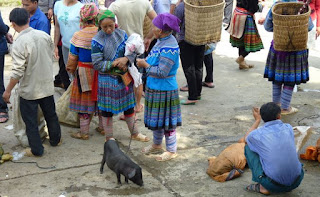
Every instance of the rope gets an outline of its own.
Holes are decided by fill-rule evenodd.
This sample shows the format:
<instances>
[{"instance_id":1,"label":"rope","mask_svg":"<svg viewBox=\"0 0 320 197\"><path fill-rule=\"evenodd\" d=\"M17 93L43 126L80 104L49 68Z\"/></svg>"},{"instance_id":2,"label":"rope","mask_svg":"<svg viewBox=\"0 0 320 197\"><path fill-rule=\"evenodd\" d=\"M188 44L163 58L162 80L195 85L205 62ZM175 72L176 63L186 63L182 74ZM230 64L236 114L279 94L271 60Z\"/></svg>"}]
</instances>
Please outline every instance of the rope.
<instances>
[{"instance_id":1,"label":"rope","mask_svg":"<svg viewBox=\"0 0 320 197\"><path fill-rule=\"evenodd\" d=\"M56 167L54 166L49 167L45 167L39 166L37 162L23 162L11 161L12 163L27 164L36 164L37 167L41 169L56 169Z\"/></svg>"}]
</instances>

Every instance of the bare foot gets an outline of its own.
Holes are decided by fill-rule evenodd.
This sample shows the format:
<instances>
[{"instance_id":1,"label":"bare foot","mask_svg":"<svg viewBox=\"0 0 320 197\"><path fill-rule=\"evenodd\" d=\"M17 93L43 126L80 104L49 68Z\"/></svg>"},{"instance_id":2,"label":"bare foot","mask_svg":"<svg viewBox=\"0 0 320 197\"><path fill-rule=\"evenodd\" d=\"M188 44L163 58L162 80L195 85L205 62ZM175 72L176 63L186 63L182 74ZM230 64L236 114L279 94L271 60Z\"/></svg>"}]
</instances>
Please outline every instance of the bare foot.
<instances>
[{"instance_id":1,"label":"bare foot","mask_svg":"<svg viewBox=\"0 0 320 197\"><path fill-rule=\"evenodd\" d=\"M268 195L271 193L260 184L260 193L267 195Z\"/></svg>"}]
</instances>

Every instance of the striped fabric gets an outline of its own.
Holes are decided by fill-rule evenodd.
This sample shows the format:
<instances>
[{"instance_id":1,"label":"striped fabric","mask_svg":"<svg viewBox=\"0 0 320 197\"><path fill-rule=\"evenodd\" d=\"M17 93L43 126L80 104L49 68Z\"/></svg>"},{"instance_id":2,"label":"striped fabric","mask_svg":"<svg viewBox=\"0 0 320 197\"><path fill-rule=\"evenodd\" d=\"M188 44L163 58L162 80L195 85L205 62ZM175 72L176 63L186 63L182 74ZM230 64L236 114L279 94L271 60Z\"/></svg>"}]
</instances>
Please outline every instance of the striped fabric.
<instances>
[{"instance_id":1,"label":"striped fabric","mask_svg":"<svg viewBox=\"0 0 320 197\"><path fill-rule=\"evenodd\" d=\"M75 46L80 48L89 49L91 50L91 42L93 37L97 34L98 30L98 28L94 26L88 26L75 33L74 34L70 42Z\"/></svg>"},{"instance_id":2,"label":"striped fabric","mask_svg":"<svg viewBox=\"0 0 320 197\"><path fill-rule=\"evenodd\" d=\"M79 83L78 78L75 78L73 81L73 86L71 92L70 100L70 104L69 106L70 110L75 112L82 113L92 114L96 112L96 102L92 101L91 96L91 91L84 92L80 92L79 87Z\"/></svg>"},{"instance_id":3,"label":"striped fabric","mask_svg":"<svg viewBox=\"0 0 320 197\"><path fill-rule=\"evenodd\" d=\"M153 143L156 145L161 145L163 140L164 134L164 129L159 129L161 130L154 130L153 133Z\"/></svg>"},{"instance_id":4,"label":"striped fabric","mask_svg":"<svg viewBox=\"0 0 320 197\"><path fill-rule=\"evenodd\" d=\"M243 36L239 39L235 37L231 36L230 37L230 42L233 47L237 47L238 48L244 46L245 50L248 52L255 52L260 50L264 48L263 45L263 44L257 29L256 26L255 22L252 16L248 14L245 25L244 32Z\"/></svg>"},{"instance_id":5,"label":"striped fabric","mask_svg":"<svg viewBox=\"0 0 320 197\"><path fill-rule=\"evenodd\" d=\"M181 126L182 121L181 116L180 100L179 99L178 89L170 91L165 91L153 90L146 87L145 102L145 107L144 120L145 126L152 130L159 130L163 129L166 130L170 130L174 129L178 126Z\"/></svg>"},{"instance_id":6,"label":"striped fabric","mask_svg":"<svg viewBox=\"0 0 320 197\"><path fill-rule=\"evenodd\" d=\"M287 86L283 86L283 90L281 96L281 105L282 109L284 109L288 110L290 106L293 90L293 87Z\"/></svg>"},{"instance_id":7,"label":"striped fabric","mask_svg":"<svg viewBox=\"0 0 320 197\"><path fill-rule=\"evenodd\" d=\"M174 130L172 130L168 133L170 133L170 135L166 133L165 135L166 143L166 150L169 152L176 152L177 150L177 146L176 131Z\"/></svg>"},{"instance_id":8,"label":"striped fabric","mask_svg":"<svg viewBox=\"0 0 320 197\"><path fill-rule=\"evenodd\" d=\"M77 57L77 72L76 70L77 75L73 81L73 87L71 92L70 103L70 110L75 112L82 113L92 114L96 112L96 103L92 99L91 92L91 88L93 80L94 71L92 67L91 52L91 41L97 32L97 27L91 27L89 26L75 33L71 40L70 51L71 56Z\"/></svg>"},{"instance_id":9,"label":"striped fabric","mask_svg":"<svg viewBox=\"0 0 320 197\"><path fill-rule=\"evenodd\" d=\"M101 74L100 72L98 80L98 108L103 111L110 112L114 114L118 114L127 110L134 107L135 105L135 99L133 89L133 85L132 83L126 87L119 77L107 74Z\"/></svg>"},{"instance_id":10,"label":"striped fabric","mask_svg":"<svg viewBox=\"0 0 320 197\"><path fill-rule=\"evenodd\" d=\"M282 84L290 86L298 85L302 83L306 83L309 79L308 51L309 50L305 50L293 52L284 52L276 51L273 47L273 43L272 41L270 48L268 56L264 74L264 78L268 78L269 81L272 81L277 84Z\"/></svg>"},{"instance_id":11,"label":"striped fabric","mask_svg":"<svg viewBox=\"0 0 320 197\"><path fill-rule=\"evenodd\" d=\"M272 93L273 101L274 103L279 104L280 104L281 100L282 85L276 84L273 83Z\"/></svg>"}]
</instances>

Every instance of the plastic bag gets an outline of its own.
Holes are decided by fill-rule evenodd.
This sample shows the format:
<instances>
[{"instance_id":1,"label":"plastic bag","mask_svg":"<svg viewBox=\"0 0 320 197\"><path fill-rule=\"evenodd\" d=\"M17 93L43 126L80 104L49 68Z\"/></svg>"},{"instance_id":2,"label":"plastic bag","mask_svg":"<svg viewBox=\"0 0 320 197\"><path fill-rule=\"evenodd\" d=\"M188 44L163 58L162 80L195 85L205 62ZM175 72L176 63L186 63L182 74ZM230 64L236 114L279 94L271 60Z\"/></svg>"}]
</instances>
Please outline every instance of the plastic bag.
<instances>
[{"instance_id":1,"label":"plastic bag","mask_svg":"<svg viewBox=\"0 0 320 197\"><path fill-rule=\"evenodd\" d=\"M143 54L145 50L143 41L140 35L133 33L128 39L126 42L125 56L130 55L134 53L138 54ZM142 84L142 75L138 70L132 62L132 65L128 67L129 72L132 77L134 81L134 86L137 87Z\"/></svg>"},{"instance_id":2,"label":"plastic bag","mask_svg":"<svg viewBox=\"0 0 320 197\"><path fill-rule=\"evenodd\" d=\"M131 55L131 54L135 53L139 55L144 53L145 49L144 47L144 43L140 35L135 33L133 33L127 40L125 43L126 44L125 51L125 56Z\"/></svg>"},{"instance_id":3,"label":"plastic bag","mask_svg":"<svg viewBox=\"0 0 320 197\"><path fill-rule=\"evenodd\" d=\"M70 103L70 99L72 87L73 86L72 83L71 83L68 88L59 99L56 104L56 112L60 123L64 123L71 126L78 127L79 129L80 125L80 122L78 116L79 115L75 112L70 111L69 107Z\"/></svg>"},{"instance_id":4,"label":"plastic bag","mask_svg":"<svg viewBox=\"0 0 320 197\"><path fill-rule=\"evenodd\" d=\"M313 135L314 133L311 127L309 126L295 126L297 127L293 127L295 140L296 149L297 153L305 144L309 139L312 133Z\"/></svg>"},{"instance_id":5,"label":"plastic bag","mask_svg":"<svg viewBox=\"0 0 320 197\"><path fill-rule=\"evenodd\" d=\"M29 146L28 139L26 133L26 129L24 121L22 119L20 109L20 97L18 92L18 88L16 88L13 97L13 101L14 99L13 106L13 121L14 133L17 138L21 144L21 145L25 147ZM45 131L45 125L46 125L42 111L40 107L38 107L38 127L41 139L42 138L47 136L47 134Z\"/></svg>"}]
</instances>

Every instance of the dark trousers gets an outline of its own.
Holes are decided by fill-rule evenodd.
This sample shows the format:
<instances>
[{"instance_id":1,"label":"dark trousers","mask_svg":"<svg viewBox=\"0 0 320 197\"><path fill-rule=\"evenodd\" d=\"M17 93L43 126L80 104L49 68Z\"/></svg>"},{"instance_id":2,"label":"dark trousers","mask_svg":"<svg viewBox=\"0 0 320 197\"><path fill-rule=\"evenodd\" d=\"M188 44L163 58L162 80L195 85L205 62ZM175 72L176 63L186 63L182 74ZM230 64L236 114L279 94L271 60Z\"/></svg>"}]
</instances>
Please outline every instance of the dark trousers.
<instances>
[{"instance_id":1,"label":"dark trousers","mask_svg":"<svg viewBox=\"0 0 320 197\"><path fill-rule=\"evenodd\" d=\"M5 54L0 54L0 112L7 112L8 108L7 109L7 105L4 101L2 97L3 94L5 90L4 83L4 74L3 76L4 70L4 62Z\"/></svg>"},{"instance_id":2,"label":"dark trousers","mask_svg":"<svg viewBox=\"0 0 320 197\"><path fill-rule=\"evenodd\" d=\"M243 56L244 58L251 52L248 52L246 51L244 46L242 46L238 48L239 52L239 57L240 55Z\"/></svg>"},{"instance_id":3,"label":"dark trousers","mask_svg":"<svg viewBox=\"0 0 320 197\"><path fill-rule=\"evenodd\" d=\"M233 8L233 0L225 0L224 16L223 22L227 24L229 24L231 19Z\"/></svg>"},{"instance_id":4,"label":"dark trousers","mask_svg":"<svg viewBox=\"0 0 320 197\"><path fill-rule=\"evenodd\" d=\"M204 64L206 69L206 73L205 82L210 83L214 82L213 81L213 60L212 53L209 54L204 56Z\"/></svg>"},{"instance_id":5,"label":"dark trousers","mask_svg":"<svg viewBox=\"0 0 320 197\"><path fill-rule=\"evenodd\" d=\"M61 84L61 83L63 84L65 89L67 89L70 84L69 76L66 70L65 64L64 63L62 50L62 46L58 46L59 54L59 71L57 75L55 77L54 83L57 84Z\"/></svg>"},{"instance_id":6,"label":"dark trousers","mask_svg":"<svg viewBox=\"0 0 320 197\"><path fill-rule=\"evenodd\" d=\"M25 123L26 127L26 132L31 150L34 155L40 156L43 154L44 148L39 134L38 125L38 105L40 105L44 115L48 129L50 139L49 141L52 146L56 146L60 142L61 134L61 130L57 115L55 109L55 105L53 96L49 96L41 99L33 100L27 100L20 97L20 109L22 118Z\"/></svg>"},{"instance_id":7,"label":"dark trousers","mask_svg":"<svg viewBox=\"0 0 320 197\"><path fill-rule=\"evenodd\" d=\"M180 52L180 56L183 69L187 81L188 87L188 100L197 100L198 97L201 96L202 86L203 68L204 52L205 48L203 44L199 46L192 45L184 41L179 42Z\"/></svg>"}]
</instances>

